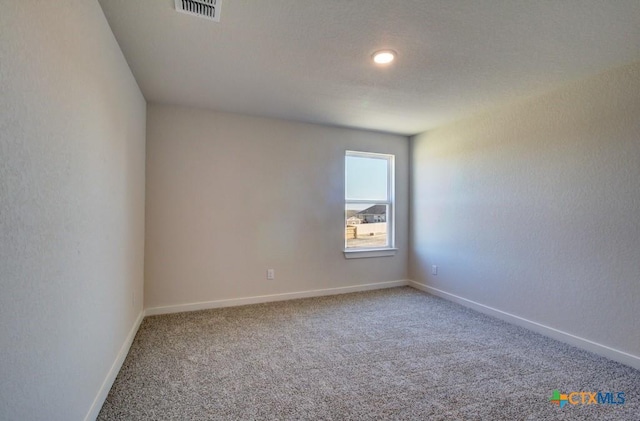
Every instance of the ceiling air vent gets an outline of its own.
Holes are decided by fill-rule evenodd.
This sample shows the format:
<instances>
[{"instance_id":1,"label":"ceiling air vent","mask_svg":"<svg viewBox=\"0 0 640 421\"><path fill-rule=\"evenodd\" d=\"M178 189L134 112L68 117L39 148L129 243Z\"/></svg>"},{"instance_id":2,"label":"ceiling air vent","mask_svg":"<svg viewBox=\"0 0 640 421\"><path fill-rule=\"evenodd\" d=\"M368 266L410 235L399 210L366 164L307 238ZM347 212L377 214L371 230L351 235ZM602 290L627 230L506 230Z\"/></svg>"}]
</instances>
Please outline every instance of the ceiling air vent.
<instances>
[{"instance_id":1,"label":"ceiling air vent","mask_svg":"<svg viewBox=\"0 0 640 421\"><path fill-rule=\"evenodd\" d=\"M175 9L180 12L205 18L218 22L220 19L220 12L221 0L175 0Z\"/></svg>"}]
</instances>

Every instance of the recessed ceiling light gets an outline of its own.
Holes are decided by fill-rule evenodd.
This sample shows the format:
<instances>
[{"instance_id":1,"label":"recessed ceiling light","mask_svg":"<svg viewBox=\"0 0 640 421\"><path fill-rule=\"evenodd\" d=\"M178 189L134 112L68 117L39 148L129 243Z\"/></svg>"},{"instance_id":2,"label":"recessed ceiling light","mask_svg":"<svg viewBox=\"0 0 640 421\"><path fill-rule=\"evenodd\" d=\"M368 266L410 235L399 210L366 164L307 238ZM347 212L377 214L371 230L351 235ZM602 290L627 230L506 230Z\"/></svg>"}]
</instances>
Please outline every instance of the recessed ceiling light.
<instances>
[{"instance_id":1,"label":"recessed ceiling light","mask_svg":"<svg viewBox=\"0 0 640 421\"><path fill-rule=\"evenodd\" d=\"M395 58L396 54L395 51L391 50L382 50L375 52L372 57L373 57L373 61L377 64L388 64L392 62Z\"/></svg>"}]
</instances>

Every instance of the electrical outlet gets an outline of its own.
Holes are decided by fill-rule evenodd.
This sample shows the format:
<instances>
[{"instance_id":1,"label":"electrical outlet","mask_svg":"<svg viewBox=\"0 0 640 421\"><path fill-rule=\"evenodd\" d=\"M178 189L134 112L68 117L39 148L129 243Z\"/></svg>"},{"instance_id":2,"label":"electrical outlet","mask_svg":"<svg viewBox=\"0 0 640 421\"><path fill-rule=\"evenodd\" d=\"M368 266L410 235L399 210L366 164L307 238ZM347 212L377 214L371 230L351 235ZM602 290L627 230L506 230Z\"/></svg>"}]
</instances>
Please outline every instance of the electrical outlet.
<instances>
[{"instance_id":1,"label":"electrical outlet","mask_svg":"<svg viewBox=\"0 0 640 421\"><path fill-rule=\"evenodd\" d=\"M438 266L436 265L432 265L432 275L437 275L438 273Z\"/></svg>"},{"instance_id":2,"label":"electrical outlet","mask_svg":"<svg viewBox=\"0 0 640 421\"><path fill-rule=\"evenodd\" d=\"M267 269L267 280L274 280L275 278L275 273L274 269Z\"/></svg>"}]
</instances>

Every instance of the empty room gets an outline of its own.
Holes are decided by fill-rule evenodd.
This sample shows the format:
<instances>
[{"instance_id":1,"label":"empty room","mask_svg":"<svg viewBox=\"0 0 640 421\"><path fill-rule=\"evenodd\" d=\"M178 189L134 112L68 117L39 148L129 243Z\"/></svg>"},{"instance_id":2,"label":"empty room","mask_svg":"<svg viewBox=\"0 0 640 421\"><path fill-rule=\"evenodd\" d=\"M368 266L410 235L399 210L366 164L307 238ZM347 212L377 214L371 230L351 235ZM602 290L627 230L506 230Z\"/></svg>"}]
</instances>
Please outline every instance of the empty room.
<instances>
[{"instance_id":1,"label":"empty room","mask_svg":"<svg viewBox=\"0 0 640 421\"><path fill-rule=\"evenodd\" d=\"M0 23L0 421L145 420L640 420L640 2L636 0L446 0L1 0Z\"/></svg>"}]
</instances>

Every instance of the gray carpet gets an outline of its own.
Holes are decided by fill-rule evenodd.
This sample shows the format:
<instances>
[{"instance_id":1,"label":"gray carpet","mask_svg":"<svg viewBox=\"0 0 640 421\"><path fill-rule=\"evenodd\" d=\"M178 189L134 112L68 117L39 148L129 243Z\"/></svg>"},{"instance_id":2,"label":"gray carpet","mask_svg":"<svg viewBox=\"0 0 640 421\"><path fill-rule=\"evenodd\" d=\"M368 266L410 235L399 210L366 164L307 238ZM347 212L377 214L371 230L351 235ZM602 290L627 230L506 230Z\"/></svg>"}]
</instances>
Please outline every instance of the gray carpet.
<instances>
[{"instance_id":1,"label":"gray carpet","mask_svg":"<svg viewBox=\"0 0 640 421\"><path fill-rule=\"evenodd\" d=\"M99 415L101 420L640 420L640 371L619 364L407 287L384 290L145 318L122 368ZM560 408L549 401L554 388L563 393L574 391L625 392L626 404L569 405Z\"/></svg>"}]
</instances>

